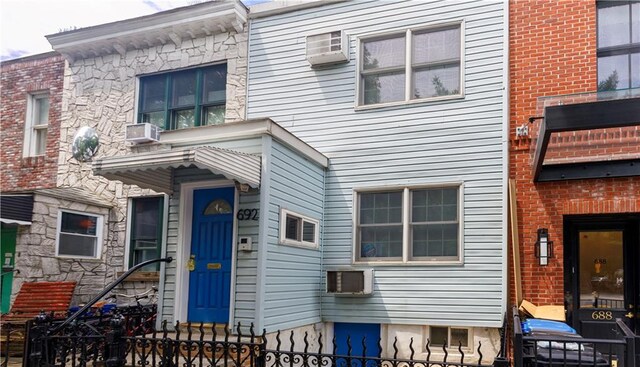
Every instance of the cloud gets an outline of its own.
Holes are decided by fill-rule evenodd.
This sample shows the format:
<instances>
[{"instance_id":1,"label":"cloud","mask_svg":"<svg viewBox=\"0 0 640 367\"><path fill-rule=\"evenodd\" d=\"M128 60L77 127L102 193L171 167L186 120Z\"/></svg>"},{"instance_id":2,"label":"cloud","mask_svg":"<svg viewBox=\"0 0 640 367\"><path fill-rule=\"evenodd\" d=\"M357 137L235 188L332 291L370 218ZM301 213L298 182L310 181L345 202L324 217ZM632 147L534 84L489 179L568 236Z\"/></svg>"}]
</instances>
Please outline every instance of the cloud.
<instances>
[{"instance_id":1,"label":"cloud","mask_svg":"<svg viewBox=\"0 0 640 367\"><path fill-rule=\"evenodd\" d=\"M30 53L29 51L25 50L20 50L6 49L8 50L3 50L3 54L0 55L0 61L2 61L19 58L26 55Z\"/></svg>"}]
</instances>

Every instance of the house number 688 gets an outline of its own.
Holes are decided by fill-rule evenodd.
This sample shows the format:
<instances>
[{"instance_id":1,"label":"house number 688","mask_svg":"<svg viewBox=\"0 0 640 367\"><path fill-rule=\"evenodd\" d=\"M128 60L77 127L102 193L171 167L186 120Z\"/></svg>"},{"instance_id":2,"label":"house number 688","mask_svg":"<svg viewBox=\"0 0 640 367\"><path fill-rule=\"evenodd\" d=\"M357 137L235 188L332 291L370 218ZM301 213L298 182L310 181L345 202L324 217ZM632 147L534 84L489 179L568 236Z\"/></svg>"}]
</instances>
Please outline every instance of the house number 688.
<instances>
[{"instance_id":1,"label":"house number 688","mask_svg":"<svg viewBox=\"0 0 640 367\"><path fill-rule=\"evenodd\" d=\"M612 312L610 311L594 311L591 316L593 320L612 320L613 318Z\"/></svg>"}]
</instances>

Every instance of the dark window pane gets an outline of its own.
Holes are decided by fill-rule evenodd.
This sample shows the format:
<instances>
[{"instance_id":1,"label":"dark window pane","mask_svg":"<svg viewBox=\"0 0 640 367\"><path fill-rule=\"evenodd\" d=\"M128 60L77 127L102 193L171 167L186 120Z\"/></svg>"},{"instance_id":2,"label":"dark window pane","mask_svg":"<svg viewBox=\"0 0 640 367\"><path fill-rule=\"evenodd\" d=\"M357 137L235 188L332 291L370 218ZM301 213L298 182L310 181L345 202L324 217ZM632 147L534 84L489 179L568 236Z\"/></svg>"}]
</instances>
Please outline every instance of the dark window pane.
<instances>
[{"instance_id":1,"label":"dark window pane","mask_svg":"<svg viewBox=\"0 0 640 367\"><path fill-rule=\"evenodd\" d=\"M96 257L97 239L96 237L91 237L64 233L60 233L59 240L59 255L76 256Z\"/></svg>"},{"instance_id":2,"label":"dark window pane","mask_svg":"<svg viewBox=\"0 0 640 367\"><path fill-rule=\"evenodd\" d=\"M70 233L82 234L86 235L95 236L96 235L97 225L98 218L94 216L90 216L86 215L70 213L63 212L61 222L61 232Z\"/></svg>"},{"instance_id":3,"label":"dark window pane","mask_svg":"<svg viewBox=\"0 0 640 367\"><path fill-rule=\"evenodd\" d=\"M415 34L413 38L413 63L427 63L460 58L460 28L441 30Z\"/></svg>"},{"instance_id":4,"label":"dark window pane","mask_svg":"<svg viewBox=\"0 0 640 367\"><path fill-rule=\"evenodd\" d=\"M436 224L412 225L412 253L413 257L427 257L454 256L458 256L458 224Z\"/></svg>"},{"instance_id":5,"label":"dark window pane","mask_svg":"<svg viewBox=\"0 0 640 367\"><path fill-rule=\"evenodd\" d=\"M413 97L414 99L460 94L460 68L457 63L452 65L445 65L419 69L413 72L414 84L414 90Z\"/></svg>"},{"instance_id":6,"label":"dark window pane","mask_svg":"<svg viewBox=\"0 0 640 367\"><path fill-rule=\"evenodd\" d=\"M145 123L150 123L157 126L161 128L164 128L165 122L165 112L163 111L158 111L160 112L155 112L143 113L142 116L142 122Z\"/></svg>"},{"instance_id":7,"label":"dark window pane","mask_svg":"<svg viewBox=\"0 0 640 367\"><path fill-rule=\"evenodd\" d=\"M397 101L401 101L405 99L405 75L403 71L402 73L372 74L363 77L363 84L364 88L363 101L365 105L370 104L392 102Z\"/></svg>"},{"instance_id":8,"label":"dark window pane","mask_svg":"<svg viewBox=\"0 0 640 367\"><path fill-rule=\"evenodd\" d=\"M203 104L224 102L226 99L226 81L227 75L226 68L226 64L220 65L206 69L203 73L203 79L204 88L202 98Z\"/></svg>"},{"instance_id":9,"label":"dark window pane","mask_svg":"<svg viewBox=\"0 0 640 367\"><path fill-rule=\"evenodd\" d=\"M315 242L315 226L317 226L313 223L308 222L304 221L303 224L303 229L302 240L308 242Z\"/></svg>"},{"instance_id":10,"label":"dark window pane","mask_svg":"<svg viewBox=\"0 0 640 367\"><path fill-rule=\"evenodd\" d=\"M640 87L640 53L634 53L636 54L631 54L631 67L632 65L631 74L632 72L631 81L631 86L632 88L636 88ZM638 15L640 18L640 13Z\"/></svg>"},{"instance_id":11,"label":"dark window pane","mask_svg":"<svg viewBox=\"0 0 640 367\"><path fill-rule=\"evenodd\" d=\"M211 215L228 214L232 213L232 208L228 201L221 199L216 199L208 204L203 213L203 215Z\"/></svg>"},{"instance_id":12,"label":"dark window pane","mask_svg":"<svg viewBox=\"0 0 640 367\"><path fill-rule=\"evenodd\" d=\"M621 5L613 6L600 6L598 9L598 48L627 44L630 43L629 14L630 9L629 4L621 3Z\"/></svg>"},{"instance_id":13,"label":"dark window pane","mask_svg":"<svg viewBox=\"0 0 640 367\"><path fill-rule=\"evenodd\" d=\"M204 108L204 121L203 125L219 125L224 123L225 113L225 105L219 106L209 106Z\"/></svg>"},{"instance_id":14,"label":"dark window pane","mask_svg":"<svg viewBox=\"0 0 640 367\"><path fill-rule=\"evenodd\" d=\"M174 107L191 106L195 104L196 84L196 71L182 72L173 76L172 101L172 106Z\"/></svg>"},{"instance_id":15,"label":"dark window pane","mask_svg":"<svg viewBox=\"0 0 640 367\"><path fill-rule=\"evenodd\" d=\"M401 223L402 219L402 192L393 192L391 193L361 193L360 198L365 207L361 206L360 215L360 224L372 224Z\"/></svg>"},{"instance_id":16,"label":"dark window pane","mask_svg":"<svg viewBox=\"0 0 640 367\"><path fill-rule=\"evenodd\" d=\"M402 258L402 225L397 225L395 226L362 227L360 230L360 241L361 245L360 258Z\"/></svg>"},{"instance_id":17,"label":"dark window pane","mask_svg":"<svg viewBox=\"0 0 640 367\"><path fill-rule=\"evenodd\" d=\"M447 344L448 332L448 328L446 327L439 327L431 326L430 329L430 333L429 337L430 345L437 346L442 346Z\"/></svg>"},{"instance_id":18,"label":"dark window pane","mask_svg":"<svg viewBox=\"0 0 640 367\"><path fill-rule=\"evenodd\" d=\"M131 249L132 253L131 262L131 266L138 264L145 261L160 257L160 252L162 219L161 212L164 198L158 197L151 198L139 198L133 199L131 238ZM141 270L148 271L155 271L159 269L159 264L150 264Z\"/></svg>"},{"instance_id":19,"label":"dark window pane","mask_svg":"<svg viewBox=\"0 0 640 367\"><path fill-rule=\"evenodd\" d=\"M452 328L451 331L451 338L450 345L453 347L457 347L461 346L464 347L468 347L468 329L462 329Z\"/></svg>"},{"instance_id":20,"label":"dark window pane","mask_svg":"<svg viewBox=\"0 0 640 367\"><path fill-rule=\"evenodd\" d=\"M629 88L630 83L629 72L629 55L618 55L614 56L598 57L598 91L616 90Z\"/></svg>"},{"instance_id":21,"label":"dark window pane","mask_svg":"<svg viewBox=\"0 0 640 367\"><path fill-rule=\"evenodd\" d=\"M182 110L174 111L173 115L174 117L174 128L177 129L189 128L195 126L195 114L193 109L189 109L187 110Z\"/></svg>"},{"instance_id":22,"label":"dark window pane","mask_svg":"<svg viewBox=\"0 0 640 367\"><path fill-rule=\"evenodd\" d=\"M300 233L300 226L301 218L295 217L291 215L287 214L286 216L285 233L285 238L290 240L299 241L301 240Z\"/></svg>"},{"instance_id":23,"label":"dark window pane","mask_svg":"<svg viewBox=\"0 0 640 367\"><path fill-rule=\"evenodd\" d=\"M363 70L367 70L388 67L400 67L405 65L405 38L404 35L400 37L362 42L363 50L363 58L362 60Z\"/></svg>"},{"instance_id":24,"label":"dark window pane","mask_svg":"<svg viewBox=\"0 0 640 367\"><path fill-rule=\"evenodd\" d=\"M142 108L142 112L162 110L165 106L165 90L166 76L157 76L155 77L150 77L141 79L141 87L143 99Z\"/></svg>"}]
</instances>

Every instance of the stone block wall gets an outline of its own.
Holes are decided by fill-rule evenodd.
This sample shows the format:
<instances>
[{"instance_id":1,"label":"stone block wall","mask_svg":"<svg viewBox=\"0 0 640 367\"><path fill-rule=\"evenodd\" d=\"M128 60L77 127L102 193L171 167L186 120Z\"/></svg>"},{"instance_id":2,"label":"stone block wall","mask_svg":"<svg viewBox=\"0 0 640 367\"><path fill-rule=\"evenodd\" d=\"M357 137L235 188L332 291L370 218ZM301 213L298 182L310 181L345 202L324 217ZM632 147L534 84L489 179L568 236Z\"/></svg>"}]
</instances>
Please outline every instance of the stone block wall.
<instances>
[{"instance_id":1,"label":"stone block wall","mask_svg":"<svg viewBox=\"0 0 640 367\"><path fill-rule=\"evenodd\" d=\"M54 52L2 62L0 66L0 122L0 139L2 147L0 151L0 165L2 169L0 191L5 192L54 187L56 183L57 165L60 129L60 109L61 105L65 60L58 54ZM48 92L50 101L46 149L46 155L34 157L23 157L23 149L28 96L31 92Z\"/></svg>"}]
</instances>

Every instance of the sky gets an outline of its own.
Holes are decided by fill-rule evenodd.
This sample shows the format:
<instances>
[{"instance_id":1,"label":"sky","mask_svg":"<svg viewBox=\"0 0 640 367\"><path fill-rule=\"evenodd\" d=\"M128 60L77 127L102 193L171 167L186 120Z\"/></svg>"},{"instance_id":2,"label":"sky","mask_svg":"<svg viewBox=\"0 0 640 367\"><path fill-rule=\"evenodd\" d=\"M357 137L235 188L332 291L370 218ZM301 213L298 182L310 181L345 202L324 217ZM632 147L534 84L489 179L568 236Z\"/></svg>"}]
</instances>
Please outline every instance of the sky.
<instances>
[{"instance_id":1,"label":"sky","mask_svg":"<svg viewBox=\"0 0 640 367\"><path fill-rule=\"evenodd\" d=\"M0 0L0 60L6 60L51 51L51 47L44 36L67 30L101 24L155 13L161 11L202 2L202 0ZM264 0L242 0L247 5L266 1Z\"/></svg>"}]
</instances>

